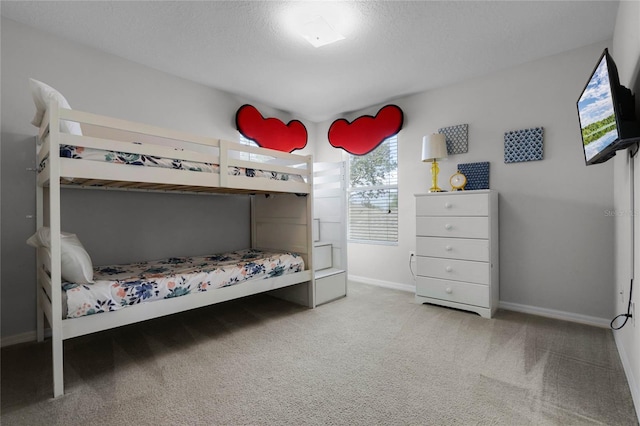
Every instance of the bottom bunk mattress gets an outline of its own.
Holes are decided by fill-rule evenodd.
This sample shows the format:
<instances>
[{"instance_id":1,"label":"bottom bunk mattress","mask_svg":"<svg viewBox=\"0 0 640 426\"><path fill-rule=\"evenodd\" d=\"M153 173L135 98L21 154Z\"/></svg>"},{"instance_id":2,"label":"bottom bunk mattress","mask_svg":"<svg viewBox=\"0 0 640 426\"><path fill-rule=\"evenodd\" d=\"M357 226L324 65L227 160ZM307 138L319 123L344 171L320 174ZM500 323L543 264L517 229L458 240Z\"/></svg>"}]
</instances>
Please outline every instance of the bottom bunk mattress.
<instances>
[{"instance_id":1,"label":"bottom bunk mattress","mask_svg":"<svg viewBox=\"0 0 640 426\"><path fill-rule=\"evenodd\" d=\"M115 311L132 305L212 290L241 283L248 280L274 277L304 270L304 262L301 256L295 253L247 249L226 253L206 256L173 258L129 264L98 267L94 269L94 284L64 283L63 310L67 318L75 318L104 312Z\"/></svg>"}]
</instances>

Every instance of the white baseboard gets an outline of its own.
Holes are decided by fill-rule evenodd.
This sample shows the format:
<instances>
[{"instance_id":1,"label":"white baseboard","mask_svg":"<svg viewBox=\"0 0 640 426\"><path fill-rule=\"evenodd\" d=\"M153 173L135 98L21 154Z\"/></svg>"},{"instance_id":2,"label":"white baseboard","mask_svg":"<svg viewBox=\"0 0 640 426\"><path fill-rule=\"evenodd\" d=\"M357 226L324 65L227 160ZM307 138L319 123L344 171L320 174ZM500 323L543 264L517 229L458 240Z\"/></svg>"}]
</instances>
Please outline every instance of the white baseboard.
<instances>
[{"instance_id":1,"label":"white baseboard","mask_svg":"<svg viewBox=\"0 0 640 426\"><path fill-rule=\"evenodd\" d=\"M627 380L636 412L637 418L640 419L640 390L638 386L639 384L633 375L633 371L631 367L630 360L625 350L624 346L620 343L618 338L619 334L614 332L614 338Z\"/></svg>"},{"instance_id":2,"label":"white baseboard","mask_svg":"<svg viewBox=\"0 0 640 426\"><path fill-rule=\"evenodd\" d=\"M3 336L0 342L0 347L4 347L24 343L33 342L37 340L37 336L36 331L28 331L30 332L21 333L16 335L4 337ZM47 328L45 331L45 338L51 337L51 329Z\"/></svg>"},{"instance_id":3,"label":"white baseboard","mask_svg":"<svg viewBox=\"0 0 640 426\"><path fill-rule=\"evenodd\" d=\"M348 276L348 280L377 286L381 287L394 289L408 292L415 293L416 289L415 285L379 280L360 276L356 276L349 274Z\"/></svg>"},{"instance_id":4,"label":"white baseboard","mask_svg":"<svg viewBox=\"0 0 640 426\"><path fill-rule=\"evenodd\" d=\"M519 312L568 321L595 326L608 328L610 324L609 319L595 317L579 314L521 304L499 301L499 308L507 310ZM348 279L352 281L359 282L372 285L415 293L416 289L415 285L406 284L374 279L365 277L348 274Z\"/></svg>"},{"instance_id":5,"label":"white baseboard","mask_svg":"<svg viewBox=\"0 0 640 426\"><path fill-rule=\"evenodd\" d=\"M600 318L579 314L556 310L508 302L500 301L499 304L499 308L501 309L519 312L557 319L563 320L595 326L609 328L610 324L610 319Z\"/></svg>"}]
</instances>

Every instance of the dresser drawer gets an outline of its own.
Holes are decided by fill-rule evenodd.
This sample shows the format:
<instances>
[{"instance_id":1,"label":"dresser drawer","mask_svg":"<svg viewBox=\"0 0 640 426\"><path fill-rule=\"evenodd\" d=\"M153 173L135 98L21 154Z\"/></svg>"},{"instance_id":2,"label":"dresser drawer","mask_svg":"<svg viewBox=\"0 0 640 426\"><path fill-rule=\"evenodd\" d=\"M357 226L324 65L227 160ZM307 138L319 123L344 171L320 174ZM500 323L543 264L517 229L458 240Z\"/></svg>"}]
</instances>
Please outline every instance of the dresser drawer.
<instances>
[{"instance_id":1,"label":"dresser drawer","mask_svg":"<svg viewBox=\"0 0 640 426\"><path fill-rule=\"evenodd\" d=\"M416 228L417 236L453 237L460 238L476 238L487 239L489 236L489 217L417 217Z\"/></svg>"},{"instance_id":2,"label":"dresser drawer","mask_svg":"<svg viewBox=\"0 0 640 426\"><path fill-rule=\"evenodd\" d=\"M489 240L483 239L444 238L438 237L417 237L417 243L416 252L418 256L423 256L447 258L466 260L482 261L489 262Z\"/></svg>"},{"instance_id":3,"label":"dresser drawer","mask_svg":"<svg viewBox=\"0 0 640 426\"><path fill-rule=\"evenodd\" d=\"M420 276L460 281L466 281L474 283L488 285L490 281L490 263L473 261L417 256L417 275Z\"/></svg>"},{"instance_id":4,"label":"dresser drawer","mask_svg":"<svg viewBox=\"0 0 640 426\"><path fill-rule=\"evenodd\" d=\"M489 198L487 194L467 194L447 195L435 195L419 197L416 198L416 211L418 216L487 216L489 213Z\"/></svg>"},{"instance_id":5,"label":"dresser drawer","mask_svg":"<svg viewBox=\"0 0 640 426\"><path fill-rule=\"evenodd\" d=\"M416 282L416 295L426 297L456 302L471 305L485 307L489 307L490 301L489 286L438 279L423 277L417 277Z\"/></svg>"}]
</instances>

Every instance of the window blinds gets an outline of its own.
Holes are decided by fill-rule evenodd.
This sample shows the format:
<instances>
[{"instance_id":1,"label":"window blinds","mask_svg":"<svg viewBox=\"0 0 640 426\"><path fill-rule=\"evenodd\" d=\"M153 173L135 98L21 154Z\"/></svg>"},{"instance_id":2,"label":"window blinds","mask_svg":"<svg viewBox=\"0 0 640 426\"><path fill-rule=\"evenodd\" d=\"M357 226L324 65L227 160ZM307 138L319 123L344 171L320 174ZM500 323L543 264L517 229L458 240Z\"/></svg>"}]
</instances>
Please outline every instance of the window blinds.
<instances>
[{"instance_id":1,"label":"window blinds","mask_svg":"<svg viewBox=\"0 0 640 426\"><path fill-rule=\"evenodd\" d=\"M398 241L398 198L397 175L397 135L387 139L373 151L363 156L350 155L350 181L348 210L349 220L349 239L353 241L391 243Z\"/></svg>"}]
</instances>

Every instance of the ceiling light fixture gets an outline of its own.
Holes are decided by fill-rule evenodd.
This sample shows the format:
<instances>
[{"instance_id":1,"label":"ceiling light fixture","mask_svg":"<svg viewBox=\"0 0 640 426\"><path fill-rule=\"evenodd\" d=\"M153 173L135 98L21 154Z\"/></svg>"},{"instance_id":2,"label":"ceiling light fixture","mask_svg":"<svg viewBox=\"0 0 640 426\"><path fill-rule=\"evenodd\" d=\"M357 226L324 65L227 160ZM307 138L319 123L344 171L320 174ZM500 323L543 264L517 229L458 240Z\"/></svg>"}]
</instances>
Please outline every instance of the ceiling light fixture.
<instances>
[{"instance_id":1,"label":"ceiling light fixture","mask_svg":"<svg viewBox=\"0 0 640 426\"><path fill-rule=\"evenodd\" d=\"M321 16L318 16L300 27L299 30L300 35L308 41L312 45L317 48L339 41L345 39L345 37L339 33Z\"/></svg>"}]
</instances>

